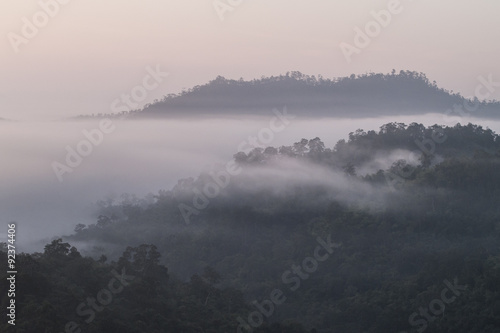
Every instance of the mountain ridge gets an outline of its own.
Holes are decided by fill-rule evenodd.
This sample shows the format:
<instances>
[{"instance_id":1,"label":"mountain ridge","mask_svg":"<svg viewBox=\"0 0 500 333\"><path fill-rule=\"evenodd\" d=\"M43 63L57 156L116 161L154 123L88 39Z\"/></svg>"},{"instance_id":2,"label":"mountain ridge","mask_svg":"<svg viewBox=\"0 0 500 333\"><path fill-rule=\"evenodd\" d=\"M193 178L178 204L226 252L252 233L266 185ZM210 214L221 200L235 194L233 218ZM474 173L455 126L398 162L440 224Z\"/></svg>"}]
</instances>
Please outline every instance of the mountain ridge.
<instances>
[{"instance_id":1,"label":"mountain ridge","mask_svg":"<svg viewBox=\"0 0 500 333\"><path fill-rule=\"evenodd\" d=\"M265 77L248 81L228 79L220 76L203 85L198 85L177 94L169 94L137 110L125 110L113 115L99 114L98 117L106 116L140 118L151 118L205 116L268 115L270 109L286 106L302 117L347 117L354 118L371 116L414 115L430 113L454 113L489 118L498 118L500 114L500 102L495 100L483 100L466 98L457 93L438 87L435 81L430 81L423 72L401 71L397 74L394 69L390 74L372 73L329 79L320 75L316 76L305 75L297 71L288 72L284 75ZM93 116L78 116L84 118Z\"/></svg>"}]
</instances>

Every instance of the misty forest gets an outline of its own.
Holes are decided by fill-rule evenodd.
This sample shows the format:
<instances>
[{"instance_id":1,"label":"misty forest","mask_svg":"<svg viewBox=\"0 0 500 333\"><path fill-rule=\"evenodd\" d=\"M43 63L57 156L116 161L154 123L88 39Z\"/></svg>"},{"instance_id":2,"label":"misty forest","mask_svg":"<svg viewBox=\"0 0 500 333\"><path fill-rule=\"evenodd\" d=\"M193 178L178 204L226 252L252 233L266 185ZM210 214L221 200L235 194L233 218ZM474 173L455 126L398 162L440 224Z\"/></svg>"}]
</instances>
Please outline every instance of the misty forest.
<instances>
[{"instance_id":1,"label":"misty forest","mask_svg":"<svg viewBox=\"0 0 500 333\"><path fill-rule=\"evenodd\" d=\"M0 308L0 333L500 333L500 19L500 1L441 0L437 1L389 0L141 0L54 0L8 1L0 1Z\"/></svg>"},{"instance_id":2,"label":"misty forest","mask_svg":"<svg viewBox=\"0 0 500 333\"><path fill-rule=\"evenodd\" d=\"M130 332L407 332L497 332L500 325L500 250L498 240L500 236L500 137L493 130L472 124L450 126L389 122L376 129L353 129L348 136L329 147L318 137L298 139L286 145L261 147L235 152L228 164L219 164L196 177L180 179L175 186L143 197L130 194L94 200L93 224L76 223L72 234L55 237L40 251L17 254L16 332ZM9 290L8 275L2 272L2 290ZM3 262L7 262L7 243L0 253ZM1 332L8 332L9 324L1 321ZM7 308L6 298L2 298L2 307ZM158 103L172 103L167 99Z\"/></svg>"}]
</instances>

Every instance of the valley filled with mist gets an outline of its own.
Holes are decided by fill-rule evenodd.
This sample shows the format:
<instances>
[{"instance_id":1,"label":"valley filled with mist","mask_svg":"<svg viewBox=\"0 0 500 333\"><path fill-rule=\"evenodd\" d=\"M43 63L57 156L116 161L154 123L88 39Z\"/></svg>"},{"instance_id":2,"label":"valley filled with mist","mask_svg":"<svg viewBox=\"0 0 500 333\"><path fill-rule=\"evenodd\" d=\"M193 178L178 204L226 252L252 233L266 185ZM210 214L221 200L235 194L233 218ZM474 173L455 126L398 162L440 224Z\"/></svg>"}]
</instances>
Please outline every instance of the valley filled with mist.
<instances>
[{"instance_id":1,"label":"valley filled with mist","mask_svg":"<svg viewBox=\"0 0 500 333\"><path fill-rule=\"evenodd\" d=\"M103 134L99 145L92 144L90 155L81 157L81 162L75 167L68 167L66 160L71 151L77 152L78 144L88 140L85 133L93 133L99 129L100 119L35 122L0 122L0 127L3 138L0 143L5 159L17 162L4 164L0 177L7 191L1 193L0 207L6 220L17 222L20 229L26 231L19 234L18 245L23 251L40 251L46 243L56 236L70 234L78 223L89 224L94 223L98 213L95 207L96 202L102 200L120 200L122 194L142 198L149 194L157 195L159 191L172 189L180 179L198 176L202 172L231 161L238 151L271 146L277 147L289 145L304 138L310 139L318 137L332 150L339 140L349 140L349 134L359 129L378 131L381 126L390 122L410 123L415 122L430 126L436 124L453 127L457 124L477 123L498 133L500 129L500 121L440 113L412 116L361 118L354 120L347 118L304 118L297 116L295 110L283 106L268 110L268 116L202 117L195 121L181 118L165 119L145 119L111 118L112 132ZM396 150L375 156L373 162L358 166L358 173L363 174L384 170L399 159L418 159L421 148L414 143L404 151ZM287 123L276 122L277 130L266 136L275 113L284 111L291 116Z\"/></svg>"}]
</instances>

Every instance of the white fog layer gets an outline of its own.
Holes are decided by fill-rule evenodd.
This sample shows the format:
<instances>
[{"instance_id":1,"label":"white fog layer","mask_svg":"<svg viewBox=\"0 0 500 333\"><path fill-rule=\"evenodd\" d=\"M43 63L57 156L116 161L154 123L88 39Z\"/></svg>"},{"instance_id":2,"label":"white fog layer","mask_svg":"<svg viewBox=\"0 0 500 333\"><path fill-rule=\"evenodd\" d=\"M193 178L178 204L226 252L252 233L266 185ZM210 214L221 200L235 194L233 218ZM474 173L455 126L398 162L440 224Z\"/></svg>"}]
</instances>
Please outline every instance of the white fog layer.
<instances>
[{"instance_id":1,"label":"white fog layer","mask_svg":"<svg viewBox=\"0 0 500 333\"><path fill-rule=\"evenodd\" d=\"M204 170L220 163L224 164L232 160L239 147L245 149L254 148L258 145L278 147L296 142L303 138L310 139L318 137L324 142L326 147L333 148L338 140L345 139L358 128L377 131L381 125L389 122L422 123L426 126L436 124L452 126L459 120L463 125L472 122L500 133L500 122L481 119L450 119L441 114L415 116L359 119L354 122L350 119L325 118L316 120L295 118L281 131L273 132L272 137L261 136L266 143L259 141L259 133L268 127L273 115L270 111L269 117L249 118L182 120L112 120L109 125L110 133L102 133L102 138L96 134L100 120L48 122L0 122L0 149L3 153L0 200L0 207L4 220L18 222L18 245L22 251L40 250L50 237L72 233L76 224L95 223L91 203L110 197L128 193L142 197L150 193L171 189L181 178L196 177ZM386 168L395 160L409 155L404 151L393 151L389 157L383 156L358 170L359 175ZM89 156L80 156L81 160L73 156L69 160L73 167L66 162L69 152L81 150ZM84 141L89 141L84 132L93 133L95 145L88 146Z\"/></svg>"}]
</instances>

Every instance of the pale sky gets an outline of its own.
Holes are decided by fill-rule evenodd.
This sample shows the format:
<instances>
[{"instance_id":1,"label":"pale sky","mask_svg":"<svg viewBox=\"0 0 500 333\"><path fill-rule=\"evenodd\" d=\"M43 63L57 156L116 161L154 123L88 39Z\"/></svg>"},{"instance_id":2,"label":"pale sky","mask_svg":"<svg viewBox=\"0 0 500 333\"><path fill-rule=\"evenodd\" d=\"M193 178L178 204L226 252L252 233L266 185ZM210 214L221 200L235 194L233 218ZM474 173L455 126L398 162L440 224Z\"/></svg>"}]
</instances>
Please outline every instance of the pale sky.
<instances>
[{"instance_id":1,"label":"pale sky","mask_svg":"<svg viewBox=\"0 0 500 333\"><path fill-rule=\"evenodd\" d=\"M390 72L392 68L423 72L442 87L472 97L480 76L492 75L495 82L500 82L500 68L498 64L500 52L500 0L400 0L399 12L391 15L390 22L372 37L369 45L359 49L348 64L339 46L342 42L354 45L355 26L364 30L366 24L375 20L370 11L386 10L391 1L379 0L242 0L220 0L219 3L232 3L232 10L224 12L222 22L211 0L1 0L0 7L0 117L16 119L53 119L81 114L110 113L113 101L142 83L148 68L159 67L170 74L158 86L150 90L140 106L164 95L207 82L220 74L228 78L252 79L297 70L306 74L333 77L370 72ZM42 3L57 3L59 8L49 7L54 17L44 14ZM24 25L38 22L38 32L29 31ZM500 100L500 86L490 96ZM14 48L12 41L14 34L20 42Z\"/></svg>"}]
</instances>

